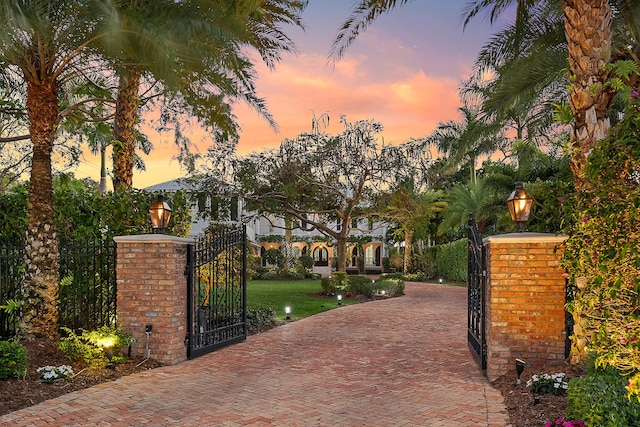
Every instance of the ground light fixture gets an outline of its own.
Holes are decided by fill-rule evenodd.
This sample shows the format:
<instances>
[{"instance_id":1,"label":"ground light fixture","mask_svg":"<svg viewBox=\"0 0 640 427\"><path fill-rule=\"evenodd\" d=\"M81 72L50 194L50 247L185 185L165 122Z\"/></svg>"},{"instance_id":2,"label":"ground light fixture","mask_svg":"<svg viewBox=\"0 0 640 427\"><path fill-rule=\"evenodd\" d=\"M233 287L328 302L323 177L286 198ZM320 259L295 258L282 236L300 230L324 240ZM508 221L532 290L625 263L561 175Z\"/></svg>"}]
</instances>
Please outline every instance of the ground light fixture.
<instances>
[{"instance_id":1,"label":"ground light fixture","mask_svg":"<svg viewBox=\"0 0 640 427\"><path fill-rule=\"evenodd\" d=\"M172 211L170 207L164 200L162 194L159 194L155 203L149 208L149 212L151 223L152 229L154 234L163 234L168 226L170 219Z\"/></svg>"},{"instance_id":2,"label":"ground light fixture","mask_svg":"<svg viewBox=\"0 0 640 427\"><path fill-rule=\"evenodd\" d=\"M520 385L521 383L521 378L520 378L524 370L526 363L525 361L519 358L516 358L516 366L517 378L516 385Z\"/></svg>"},{"instance_id":3,"label":"ground light fixture","mask_svg":"<svg viewBox=\"0 0 640 427\"><path fill-rule=\"evenodd\" d=\"M343 298L341 294L338 294L337 297L337 303L339 306L342 305L342 298Z\"/></svg>"},{"instance_id":4,"label":"ground light fixture","mask_svg":"<svg viewBox=\"0 0 640 427\"><path fill-rule=\"evenodd\" d=\"M291 308L290 306L286 306L285 308L286 320L291 320Z\"/></svg>"},{"instance_id":5,"label":"ground light fixture","mask_svg":"<svg viewBox=\"0 0 640 427\"><path fill-rule=\"evenodd\" d=\"M507 200L507 204L512 220L515 222L518 232L522 232L526 230L526 225L529 220L529 217L534 199L525 191L522 181L515 182L515 188Z\"/></svg>"},{"instance_id":6,"label":"ground light fixture","mask_svg":"<svg viewBox=\"0 0 640 427\"><path fill-rule=\"evenodd\" d=\"M443 278L439 278L439 283L442 284L443 282Z\"/></svg>"}]
</instances>

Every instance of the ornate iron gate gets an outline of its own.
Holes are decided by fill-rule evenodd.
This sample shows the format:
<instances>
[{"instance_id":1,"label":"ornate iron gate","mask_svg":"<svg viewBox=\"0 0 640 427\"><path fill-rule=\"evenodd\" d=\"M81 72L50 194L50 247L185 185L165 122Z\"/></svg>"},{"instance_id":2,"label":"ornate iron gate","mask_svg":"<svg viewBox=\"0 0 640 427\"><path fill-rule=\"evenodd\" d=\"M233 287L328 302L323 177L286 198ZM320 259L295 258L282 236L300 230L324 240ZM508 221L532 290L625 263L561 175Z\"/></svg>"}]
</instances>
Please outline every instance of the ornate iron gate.
<instances>
[{"instance_id":1,"label":"ornate iron gate","mask_svg":"<svg viewBox=\"0 0 640 427\"><path fill-rule=\"evenodd\" d=\"M219 230L207 234L198 238L194 244L188 246L187 260L188 308L187 313L188 329L186 340L188 358L196 357L230 344L245 340L247 335L246 320L246 231L244 227L232 229L222 226Z\"/></svg>"},{"instance_id":2,"label":"ornate iron gate","mask_svg":"<svg viewBox=\"0 0 640 427\"><path fill-rule=\"evenodd\" d=\"M486 272L486 254L482 239L482 235L479 233L476 221L471 217L467 226L468 242L468 344L474 355L478 361L482 369L486 369L487 351L485 337L485 294Z\"/></svg>"}]
</instances>

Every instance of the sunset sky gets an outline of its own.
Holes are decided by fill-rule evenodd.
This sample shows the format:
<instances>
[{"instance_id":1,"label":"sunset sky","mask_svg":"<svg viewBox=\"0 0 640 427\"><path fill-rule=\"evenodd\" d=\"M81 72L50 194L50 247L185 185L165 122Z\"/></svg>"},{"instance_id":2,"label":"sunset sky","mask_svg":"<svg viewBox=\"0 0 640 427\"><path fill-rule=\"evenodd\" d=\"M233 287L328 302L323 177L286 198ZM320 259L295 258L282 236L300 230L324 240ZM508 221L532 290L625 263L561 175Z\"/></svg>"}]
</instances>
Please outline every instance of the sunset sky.
<instances>
[{"instance_id":1,"label":"sunset sky","mask_svg":"<svg viewBox=\"0 0 640 427\"><path fill-rule=\"evenodd\" d=\"M340 133L339 115L346 115L347 120L374 119L384 125L383 136L385 143L401 143L413 137L427 136L441 122L458 118L460 82L468 77L479 50L505 22L499 22L492 27L483 16L475 18L463 32L462 13L467 0L416 0L380 17L355 41L335 67L328 65L328 55L332 42L344 20L348 17L354 2L349 0L311 0L303 16L306 32L294 28L289 33L299 49L298 55L285 55L273 72L258 63L256 84L259 95L264 98L279 127L278 134L256 112L240 103L233 110L242 129L238 150L242 154L276 146L285 138L310 130L312 116L328 113L331 118L330 133ZM177 153L170 134L148 134L155 147L151 155L143 157L148 170L134 174L134 186L139 189L184 175L173 157ZM99 179L99 158L87 155L75 176ZM191 130L192 139L203 151L208 143L202 132L195 128Z\"/></svg>"}]
</instances>

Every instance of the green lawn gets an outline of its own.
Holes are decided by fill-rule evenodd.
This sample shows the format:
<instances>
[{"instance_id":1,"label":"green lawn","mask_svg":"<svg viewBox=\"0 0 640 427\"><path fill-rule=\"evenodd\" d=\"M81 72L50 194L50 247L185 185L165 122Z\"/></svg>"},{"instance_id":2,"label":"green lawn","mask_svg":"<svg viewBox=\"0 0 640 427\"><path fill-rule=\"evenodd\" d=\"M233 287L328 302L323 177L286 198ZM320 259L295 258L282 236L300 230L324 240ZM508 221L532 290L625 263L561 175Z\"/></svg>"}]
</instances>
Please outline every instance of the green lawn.
<instances>
[{"instance_id":1,"label":"green lawn","mask_svg":"<svg viewBox=\"0 0 640 427\"><path fill-rule=\"evenodd\" d=\"M286 317L285 312L285 306L291 307L291 319L296 320L338 307L337 300L335 297L322 297L318 295L322 290L320 280L305 280L289 281L267 280L256 280L247 282L247 305L261 305L273 307L276 311L276 318L283 321ZM361 301L355 300L343 300L342 305L356 304ZM310 295L315 293L317 296Z\"/></svg>"}]
</instances>

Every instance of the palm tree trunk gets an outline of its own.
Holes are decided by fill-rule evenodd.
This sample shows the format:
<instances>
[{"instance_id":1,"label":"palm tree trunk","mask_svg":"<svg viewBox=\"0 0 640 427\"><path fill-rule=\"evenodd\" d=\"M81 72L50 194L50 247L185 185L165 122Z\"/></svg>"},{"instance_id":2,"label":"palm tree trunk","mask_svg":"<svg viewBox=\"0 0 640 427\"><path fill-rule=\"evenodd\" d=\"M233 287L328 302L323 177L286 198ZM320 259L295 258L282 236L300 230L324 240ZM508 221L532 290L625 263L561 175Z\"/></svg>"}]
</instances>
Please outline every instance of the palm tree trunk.
<instances>
[{"instance_id":1,"label":"palm tree trunk","mask_svg":"<svg viewBox=\"0 0 640 427\"><path fill-rule=\"evenodd\" d=\"M607 136L610 126L607 113L614 92L604 86L608 77L605 67L609 62L611 54L612 35L611 10L608 0L563 0L563 7L565 18L565 32L568 44L571 86L569 92L569 99L575 122L571 137L572 150L571 167L577 191L582 191L588 188L584 172L588 157L595 145Z\"/></svg>"},{"instance_id":2,"label":"palm tree trunk","mask_svg":"<svg viewBox=\"0 0 640 427\"><path fill-rule=\"evenodd\" d=\"M28 338L37 337L47 337L54 338L58 336L58 317L57 304L59 285L58 256L58 246L54 218L51 159L55 130L59 122L58 86L54 79L41 82L27 82L27 109L30 123L29 127L33 148L27 215L28 219L25 252L25 279L23 283L23 304L20 325L21 334Z\"/></svg>"},{"instance_id":3,"label":"palm tree trunk","mask_svg":"<svg viewBox=\"0 0 640 427\"><path fill-rule=\"evenodd\" d=\"M605 84L608 77L604 67L609 63L611 54L612 36L611 10L609 0L563 0L563 7L565 18L565 31L568 47L571 72L570 80L569 99L575 121L571 136L572 151L571 156L571 167L577 191L589 190L590 186L584 173L589 155L598 142L606 138L610 125L606 113L614 93L606 88ZM571 337L571 361L577 363L586 360L588 339L580 332L585 330L586 319L574 312L574 332ZM580 298L579 292L576 298Z\"/></svg>"},{"instance_id":4,"label":"palm tree trunk","mask_svg":"<svg viewBox=\"0 0 640 427\"><path fill-rule=\"evenodd\" d=\"M135 151L136 131L135 127L138 121L139 98L138 93L141 77L140 72L134 69L124 70L119 73L119 84L114 121L113 134L113 181L114 191L120 191L132 188L133 184L133 171Z\"/></svg>"}]
</instances>

